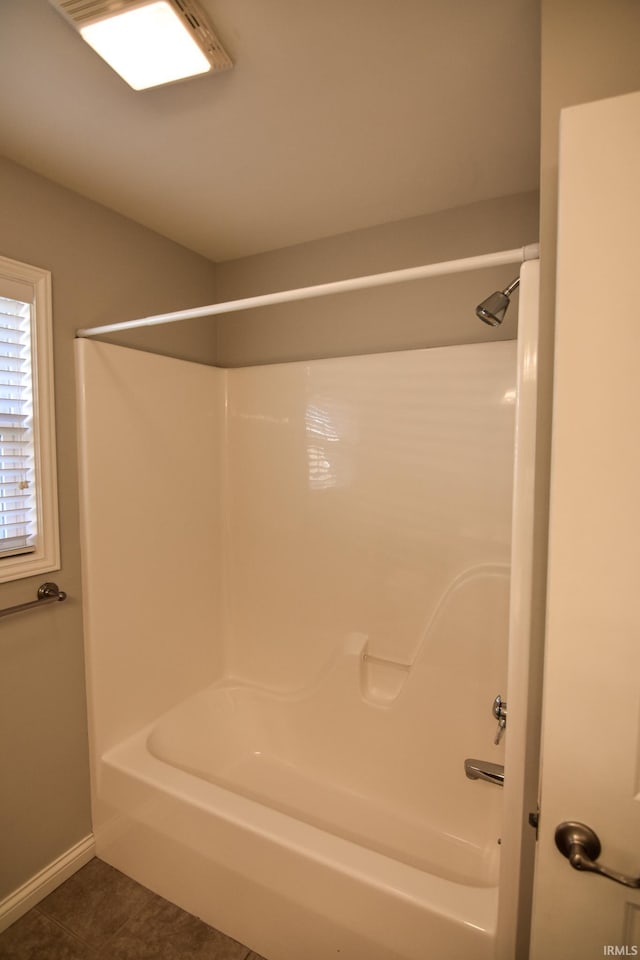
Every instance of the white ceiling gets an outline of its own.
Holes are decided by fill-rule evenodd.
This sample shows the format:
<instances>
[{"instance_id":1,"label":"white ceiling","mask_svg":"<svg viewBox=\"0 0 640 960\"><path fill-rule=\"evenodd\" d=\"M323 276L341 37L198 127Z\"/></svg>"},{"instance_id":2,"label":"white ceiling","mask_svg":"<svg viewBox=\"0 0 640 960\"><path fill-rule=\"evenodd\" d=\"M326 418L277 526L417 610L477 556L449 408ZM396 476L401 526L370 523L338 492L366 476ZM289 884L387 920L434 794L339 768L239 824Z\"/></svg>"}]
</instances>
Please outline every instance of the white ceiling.
<instances>
[{"instance_id":1,"label":"white ceiling","mask_svg":"<svg viewBox=\"0 0 640 960\"><path fill-rule=\"evenodd\" d=\"M213 260L224 260L537 187L539 163L539 0L200 0L235 65L230 72L143 92L133 92L91 50L46 0L0 0L0 149L6 156L183 244Z\"/></svg>"}]
</instances>

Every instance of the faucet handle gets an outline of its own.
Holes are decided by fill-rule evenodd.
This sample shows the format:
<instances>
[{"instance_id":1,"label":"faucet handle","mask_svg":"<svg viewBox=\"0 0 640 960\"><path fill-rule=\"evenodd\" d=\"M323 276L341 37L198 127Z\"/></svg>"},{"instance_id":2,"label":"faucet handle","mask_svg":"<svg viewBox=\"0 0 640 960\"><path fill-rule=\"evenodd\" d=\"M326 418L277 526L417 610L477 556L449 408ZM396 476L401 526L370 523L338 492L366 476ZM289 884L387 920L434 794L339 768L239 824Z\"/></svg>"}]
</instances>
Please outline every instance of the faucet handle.
<instances>
[{"instance_id":1,"label":"faucet handle","mask_svg":"<svg viewBox=\"0 0 640 960\"><path fill-rule=\"evenodd\" d=\"M498 721L498 725L494 741L494 746L499 744L503 733L506 727L507 715L507 704L500 695L497 695L493 703L492 710L493 715Z\"/></svg>"}]
</instances>

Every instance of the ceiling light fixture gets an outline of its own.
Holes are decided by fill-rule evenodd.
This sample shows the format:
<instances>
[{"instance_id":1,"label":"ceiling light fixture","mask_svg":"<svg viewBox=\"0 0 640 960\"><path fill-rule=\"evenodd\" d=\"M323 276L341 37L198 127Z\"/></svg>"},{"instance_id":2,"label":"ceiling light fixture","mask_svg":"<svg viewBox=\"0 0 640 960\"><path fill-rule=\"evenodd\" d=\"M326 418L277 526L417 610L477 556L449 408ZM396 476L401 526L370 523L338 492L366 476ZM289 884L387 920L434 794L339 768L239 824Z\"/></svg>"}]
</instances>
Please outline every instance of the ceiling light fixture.
<instances>
[{"instance_id":1,"label":"ceiling light fixture","mask_svg":"<svg viewBox=\"0 0 640 960\"><path fill-rule=\"evenodd\" d=\"M230 68L232 63L195 0L49 0L80 33L85 41L136 91L212 72L219 72Z\"/></svg>"}]
</instances>

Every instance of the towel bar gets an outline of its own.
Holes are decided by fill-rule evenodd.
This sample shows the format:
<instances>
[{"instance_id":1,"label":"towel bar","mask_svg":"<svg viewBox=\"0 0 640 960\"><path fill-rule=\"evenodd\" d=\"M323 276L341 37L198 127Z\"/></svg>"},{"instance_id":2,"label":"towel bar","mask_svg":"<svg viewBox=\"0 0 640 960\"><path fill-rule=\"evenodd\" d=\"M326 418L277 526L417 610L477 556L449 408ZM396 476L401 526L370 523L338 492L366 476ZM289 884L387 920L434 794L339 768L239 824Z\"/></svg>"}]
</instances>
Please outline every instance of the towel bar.
<instances>
[{"instance_id":1,"label":"towel bar","mask_svg":"<svg viewBox=\"0 0 640 960\"><path fill-rule=\"evenodd\" d=\"M38 608L48 603L55 601L64 601L68 595L65 592L60 590L57 584L53 582L45 582L38 588L36 600L15 605L4 609L0 609L0 617L2 617L34 608Z\"/></svg>"}]
</instances>

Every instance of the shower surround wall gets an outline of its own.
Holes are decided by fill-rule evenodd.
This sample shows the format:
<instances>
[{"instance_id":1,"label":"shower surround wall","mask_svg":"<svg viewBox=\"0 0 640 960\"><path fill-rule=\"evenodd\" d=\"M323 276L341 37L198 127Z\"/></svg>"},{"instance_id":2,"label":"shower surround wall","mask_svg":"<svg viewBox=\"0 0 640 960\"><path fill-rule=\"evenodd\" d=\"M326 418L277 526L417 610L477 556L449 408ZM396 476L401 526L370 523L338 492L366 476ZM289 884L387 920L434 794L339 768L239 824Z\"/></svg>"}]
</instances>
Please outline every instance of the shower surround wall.
<instances>
[{"instance_id":1,"label":"shower surround wall","mask_svg":"<svg viewBox=\"0 0 640 960\"><path fill-rule=\"evenodd\" d=\"M429 943L441 958L491 958L495 933L502 792L494 786L464 779L466 756L502 762L504 748L493 744L492 698L506 689L516 358L514 341L237 369L225 371L93 342L78 341L87 651L92 747L94 825L99 856L274 960L322 960L337 951L350 960L418 960Z\"/></svg>"},{"instance_id":2,"label":"shower surround wall","mask_svg":"<svg viewBox=\"0 0 640 960\"><path fill-rule=\"evenodd\" d=\"M222 647L214 641L220 608L222 541L220 498L222 478L220 458L224 419L224 374L214 368L110 345L81 342L76 356L80 364L78 387L82 543L88 683L90 739L95 777L96 757L223 671Z\"/></svg>"},{"instance_id":3,"label":"shower surround wall","mask_svg":"<svg viewBox=\"0 0 640 960\"><path fill-rule=\"evenodd\" d=\"M228 435L229 598L233 640L228 652L230 672L251 682L288 690L308 685L339 654L347 638L359 637L370 655L407 669L416 660L440 603L459 574L494 564L509 565L515 383L515 342L229 370ZM401 673L392 671L387 682L401 684ZM462 651L451 650L452 666L461 658Z\"/></svg>"}]
</instances>

